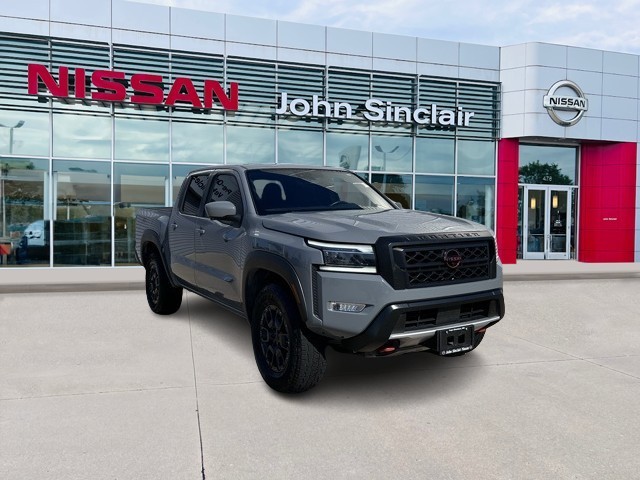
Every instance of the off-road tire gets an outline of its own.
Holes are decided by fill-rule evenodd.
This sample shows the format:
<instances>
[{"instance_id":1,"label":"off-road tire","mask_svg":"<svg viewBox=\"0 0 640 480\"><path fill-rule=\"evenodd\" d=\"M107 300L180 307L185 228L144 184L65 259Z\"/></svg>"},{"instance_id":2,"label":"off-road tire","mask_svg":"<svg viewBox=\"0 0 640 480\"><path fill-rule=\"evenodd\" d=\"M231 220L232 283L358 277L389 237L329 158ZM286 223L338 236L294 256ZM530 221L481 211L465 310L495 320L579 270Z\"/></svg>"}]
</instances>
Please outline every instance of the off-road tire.
<instances>
[{"instance_id":1,"label":"off-road tire","mask_svg":"<svg viewBox=\"0 0 640 480\"><path fill-rule=\"evenodd\" d=\"M161 260L157 252L151 252L145 264L146 272L145 278L146 294L149 306L154 313L164 315L174 314L181 307L183 289L180 287L174 287L170 282Z\"/></svg>"},{"instance_id":2,"label":"off-road tire","mask_svg":"<svg viewBox=\"0 0 640 480\"><path fill-rule=\"evenodd\" d=\"M263 288L258 294L251 317L252 340L255 358L259 370L265 382L274 390L285 393L299 393L311 389L321 380L326 368L326 362L323 346L314 343L308 339L300 324L300 315L290 294L282 285L270 284Z\"/></svg>"}]
</instances>

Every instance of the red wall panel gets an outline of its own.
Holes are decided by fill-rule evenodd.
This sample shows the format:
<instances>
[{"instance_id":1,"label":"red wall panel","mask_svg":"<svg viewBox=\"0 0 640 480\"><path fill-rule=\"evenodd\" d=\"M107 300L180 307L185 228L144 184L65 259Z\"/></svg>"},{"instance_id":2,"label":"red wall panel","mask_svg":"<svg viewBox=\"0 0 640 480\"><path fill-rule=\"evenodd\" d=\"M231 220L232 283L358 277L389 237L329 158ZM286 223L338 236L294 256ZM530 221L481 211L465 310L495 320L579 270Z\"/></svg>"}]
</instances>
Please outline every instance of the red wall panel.
<instances>
[{"instance_id":1,"label":"red wall panel","mask_svg":"<svg viewBox=\"0 0 640 480\"><path fill-rule=\"evenodd\" d=\"M584 144L581 149L579 212L578 260L585 262L634 262L634 256L636 173L637 148L635 143L598 144Z\"/></svg>"},{"instance_id":2,"label":"red wall panel","mask_svg":"<svg viewBox=\"0 0 640 480\"><path fill-rule=\"evenodd\" d=\"M498 142L497 203L496 223L497 227L496 234L499 254L503 263L510 264L516 263L517 253L517 241L518 231L517 227L518 213L518 187L519 139L503 139Z\"/></svg>"}]
</instances>

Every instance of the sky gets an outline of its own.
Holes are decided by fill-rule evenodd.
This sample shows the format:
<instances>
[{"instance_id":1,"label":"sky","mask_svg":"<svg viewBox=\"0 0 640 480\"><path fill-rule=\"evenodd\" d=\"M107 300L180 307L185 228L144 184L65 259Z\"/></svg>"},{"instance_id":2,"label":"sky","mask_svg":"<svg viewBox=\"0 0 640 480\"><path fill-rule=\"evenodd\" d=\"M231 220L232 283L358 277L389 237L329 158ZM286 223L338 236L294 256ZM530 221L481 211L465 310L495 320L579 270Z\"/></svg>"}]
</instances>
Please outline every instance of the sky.
<instances>
[{"instance_id":1,"label":"sky","mask_svg":"<svg viewBox=\"0 0 640 480\"><path fill-rule=\"evenodd\" d=\"M504 46L535 41L640 54L640 0L456 0L273 0L269 1L247 0L135 0L142 2L288 21L369 31L497 46Z\"/></svg>"}]
</instances>

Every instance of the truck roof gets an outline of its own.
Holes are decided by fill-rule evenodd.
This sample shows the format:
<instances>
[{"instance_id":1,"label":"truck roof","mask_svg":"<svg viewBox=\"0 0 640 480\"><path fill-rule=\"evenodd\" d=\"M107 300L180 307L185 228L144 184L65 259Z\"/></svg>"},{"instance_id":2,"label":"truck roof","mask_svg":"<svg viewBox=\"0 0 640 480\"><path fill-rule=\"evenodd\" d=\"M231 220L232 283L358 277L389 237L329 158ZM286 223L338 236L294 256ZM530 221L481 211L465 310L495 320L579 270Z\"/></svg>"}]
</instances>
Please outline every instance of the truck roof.
<instances>
[{"instance_id":1,"label":"truck roof","mask_svg":"<svg viewBox=\"0 0 640 480\"><path fill-rule=\"evenodd\" d=\"M221 164L212 164L214 165L204 166L198 168L194 168L192 172L205 172L215 168L225 168L237 170L250 170L273 169L288 169L295 168L293 169L322 170L347 170L341 167L333 166L315 166L300 164Z\"/></svg>"}]
</instances>

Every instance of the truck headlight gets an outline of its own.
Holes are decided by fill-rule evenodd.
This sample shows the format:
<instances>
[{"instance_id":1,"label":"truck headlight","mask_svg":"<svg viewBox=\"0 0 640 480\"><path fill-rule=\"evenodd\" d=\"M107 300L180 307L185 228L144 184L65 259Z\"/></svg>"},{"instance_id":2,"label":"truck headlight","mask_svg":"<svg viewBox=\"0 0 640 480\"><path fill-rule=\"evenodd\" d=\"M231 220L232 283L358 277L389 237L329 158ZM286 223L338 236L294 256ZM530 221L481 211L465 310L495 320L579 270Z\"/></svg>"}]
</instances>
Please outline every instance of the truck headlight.
<instances>
[{"instance_id":1,"label":"truck headlight","mask_svg":"<svg viewBox=\"0 0 640 480\"><path fill-rule=\"evenodd\" d=\"M376 273L376 261L372 245L340 244L329 243L307 240L308 245L322 251L324 260L324 265L320 266L320 270L339 272L364 273Z\"/></svg>"}]
</instances>

